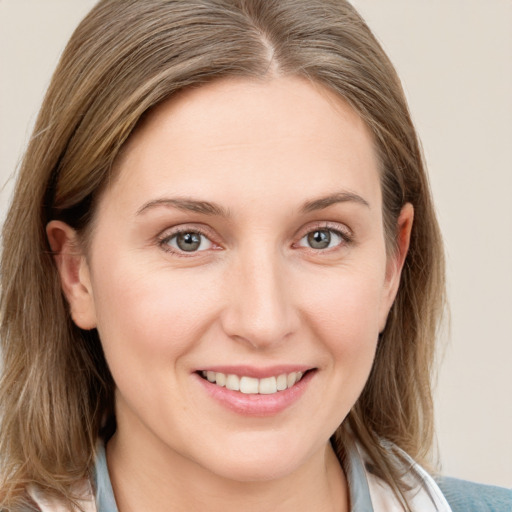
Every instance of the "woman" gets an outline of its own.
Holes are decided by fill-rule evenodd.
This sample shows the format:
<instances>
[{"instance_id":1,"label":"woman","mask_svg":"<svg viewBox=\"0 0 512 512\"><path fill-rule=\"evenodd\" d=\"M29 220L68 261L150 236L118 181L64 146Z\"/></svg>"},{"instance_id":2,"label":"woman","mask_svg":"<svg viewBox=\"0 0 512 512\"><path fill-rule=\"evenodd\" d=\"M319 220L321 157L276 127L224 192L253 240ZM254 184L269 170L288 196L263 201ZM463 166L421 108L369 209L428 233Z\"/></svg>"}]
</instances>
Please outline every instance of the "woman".
<instances>
[{"instance_id":1,"label":"woman","mask_svg":"<svg viewBox=\"0 0 512 512\"><path fill-rule=\"evenodd\" d=\"M22 169L4 233L2 268L2 334L4 369L1 391L2 506L8 510L59 510L73 506L88 510L419 510L452 510L440 488L468 509L467 497L475 488L444 480L439 485L427 474L432 437L430 377L436 327L443 303L443 262L441 242L417 140L396 73L366 25L348 3L336 1L198 1L102 0L79 26L64 53L45 100ZM508 493L495 490L489 500L500 500L507 511Z\"/></svg>"}]
</instances>

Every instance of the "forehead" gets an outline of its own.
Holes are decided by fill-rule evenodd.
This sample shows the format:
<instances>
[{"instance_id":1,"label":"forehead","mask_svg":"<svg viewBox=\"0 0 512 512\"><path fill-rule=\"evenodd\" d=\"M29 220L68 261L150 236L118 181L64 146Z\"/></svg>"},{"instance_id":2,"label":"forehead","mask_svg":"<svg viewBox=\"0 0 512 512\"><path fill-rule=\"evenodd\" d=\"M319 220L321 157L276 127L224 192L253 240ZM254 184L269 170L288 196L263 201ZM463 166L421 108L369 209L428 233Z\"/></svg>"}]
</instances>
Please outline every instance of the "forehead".
<instances>
[{"instance_id":1,"label":"forehead","mask_svg":"<svg viewBox=\"0 0 512 512\"><path fill-rule=\"evenodd\" d=\"M169 193L186 195L192 192L219 195L219 188L237 190L239 199L250 200L256 196L263 197L278 193L283 197L306 189L311 196L324 194L334 187L368 195L380 195L378 163L371 133L358 114L341 98L321 85L295 77L282 77L267 80L223 79L201 87L184 91L163 103L148 115L130 138L115 165L116 178L112 186L140 196Z\"/></svg>"}]
</instances>

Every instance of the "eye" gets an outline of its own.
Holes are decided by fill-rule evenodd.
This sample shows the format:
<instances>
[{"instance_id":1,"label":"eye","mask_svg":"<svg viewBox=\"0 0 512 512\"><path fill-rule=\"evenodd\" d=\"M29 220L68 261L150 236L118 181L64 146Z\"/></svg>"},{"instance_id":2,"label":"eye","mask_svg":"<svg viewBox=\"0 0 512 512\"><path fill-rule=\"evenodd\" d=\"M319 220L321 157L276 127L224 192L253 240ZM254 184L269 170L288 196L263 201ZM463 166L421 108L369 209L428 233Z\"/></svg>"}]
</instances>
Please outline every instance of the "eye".
<instances>
[{"instance_id":1,"label":"eye","mask_svg":"<svg viewBox=\"0 0 512 512\"><path fill-rule=\"evenodd\" d=\"M318 250L327 249L341 245L346 239L342 233L333 229L324 228L322 229L316 229L308 233L300 240L298 246L307 247Z\"/></svg>"},{"instance_id":2,"label":"eye","mask_svg":"<svg viewBox=\"0 0 512 512\"><path fill-rule=\"evenodd\" d=\"M162 244L167 246L177 252L197 252L207 250L211 248L213 244L205 235L197 231L183 231L174 234L162 240Z\"/></svg>"}]
</instances>

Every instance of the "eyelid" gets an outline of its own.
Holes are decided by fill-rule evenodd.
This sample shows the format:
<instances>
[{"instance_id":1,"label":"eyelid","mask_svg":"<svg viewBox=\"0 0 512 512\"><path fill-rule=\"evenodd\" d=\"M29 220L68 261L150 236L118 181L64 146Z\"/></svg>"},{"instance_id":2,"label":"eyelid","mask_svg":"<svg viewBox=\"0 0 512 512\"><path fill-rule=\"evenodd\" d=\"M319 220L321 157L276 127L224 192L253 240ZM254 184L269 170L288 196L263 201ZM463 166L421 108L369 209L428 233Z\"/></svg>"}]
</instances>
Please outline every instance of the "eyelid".
<instances>
[{"instance_id":1,"label":"eyelid","mask_svg":"<svg viewBox=\"0 0 512 512\"><path fill-rule=\"evenodd\" d=\"M215 241L215 238L209 229L199 225L192 225L182 224L162 231L156 238L156 242L159 247L166 252L170 253L179 257L195 257L211 250L217 250L220 248L220 244ZM199 251L190 251L190 252L178 250L168 245L168 241L182 233L197 233L203 236L209 240L213 246L211 248Z\"/></svg>"},{"instance_id":2,"label":"eyelid","mask_svg":"<svg viewBox=\"0 0 512 512\"><path fill-rule=\"evenodd\" d=\"M317 230L327 230L339 233L343 239L343 243L337 246L346 245L353 243L354 237L353 231L344 224L328 221L321 221L309 225L299 231L298 241L293 244L295 245L306 236L310 233ZM317 252L327 252L336 248L324 249L317 249L300 246L302 248Z\"/></svg>"},{"instance_id":3,"label":"eyelid","mask_svg":"<svg viewBox=\"0 0 512 512\"><path fill-rule=\"evenodd\" d=\"M222 249L221 244L215 240L217 238L211 230L204 226L195 224L183 224L166 229L157 236L156 243L163 250L179 257L195 257L210 250L217 250ZM347 226L340 223L328 221L319 221L308 225L300 230L297 239L292 245L296 247L300 240L313 231L318 230L329 230L339 233L343 239L344 242L335 247L327 249L317 249L300 246L303 249L312 251L316 253L333 251L338 247L352 244L354 235L351 229ZM166 244L173 237L182 233L195 232L207 238L214 245L210 249L189 252L177 250Z\"/></svg>"}]
</instances>

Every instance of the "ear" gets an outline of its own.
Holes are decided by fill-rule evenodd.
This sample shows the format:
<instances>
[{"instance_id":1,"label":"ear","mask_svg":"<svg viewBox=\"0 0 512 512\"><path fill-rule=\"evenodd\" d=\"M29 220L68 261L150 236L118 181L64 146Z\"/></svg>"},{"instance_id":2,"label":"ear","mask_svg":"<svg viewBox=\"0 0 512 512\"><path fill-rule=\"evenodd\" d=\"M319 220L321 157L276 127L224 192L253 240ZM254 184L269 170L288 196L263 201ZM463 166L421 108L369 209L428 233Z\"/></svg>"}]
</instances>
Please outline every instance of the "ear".
<instances>
[{"instance_id":1,"label":"ear","mask_svg":"<svg viewBox=\"0 0 512 512\"><path fill-rule=\"evenodd\" d=\"M70 306L71 315L74 322L78 327L88 330L96 327L96 317L89 268L79 242L77 232L64 222L53 220L46 227L47 236L60 277L62 289Z\"/></svg>"},{"instance_id":2,"label":"ear","mask_svg":"<svg viewBox=\"0 0 512 512\"><path fill-rule=\"evenodd\" d=\"M380 333L384 330L389 312L395 299L399 287L402 269L408 252L414 216L414 209L411 203L407 203L403 206L397 221L396 246L388 256L386 268L386 275L381 317L380 322Z\"/></svg>"}]
</instances>

